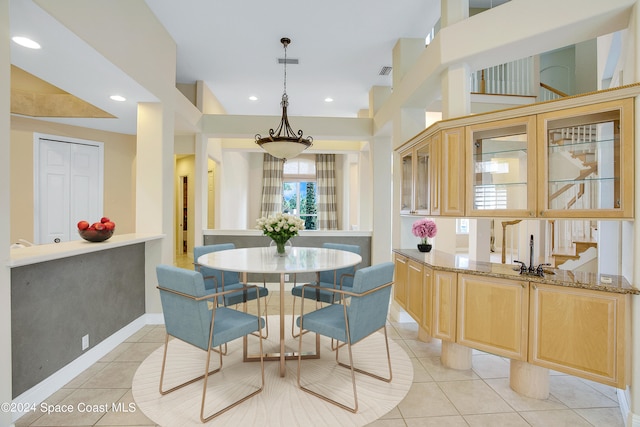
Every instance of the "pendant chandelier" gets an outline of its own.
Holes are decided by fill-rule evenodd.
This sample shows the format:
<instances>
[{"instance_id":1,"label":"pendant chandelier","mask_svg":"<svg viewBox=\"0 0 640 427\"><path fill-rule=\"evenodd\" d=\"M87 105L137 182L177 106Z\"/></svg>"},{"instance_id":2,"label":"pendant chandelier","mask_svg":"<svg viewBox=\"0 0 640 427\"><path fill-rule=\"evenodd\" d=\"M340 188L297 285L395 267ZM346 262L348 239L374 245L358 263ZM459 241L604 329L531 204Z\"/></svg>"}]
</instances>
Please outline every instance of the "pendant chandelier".
<instances>
[{"instance_id":1,"label":"pendant chandelier","mask_svg":"<svg viewBox=\"0 0 640 427\"><path fill-rule=\"evenodd\" d=\"M263 138L260 134L256 134L255 141L259 146L273 156L284 160L293 158L312 145L313 137L303 138L303 130L298 130L297 135L290 126L287 115L288 97L286 90L287 47L292 41L288 38L283 38L279 41L283 44L285 53L284 62L284 89L281 102L282 112L282 117L279 126L274 130L273 128L269 130L269 136Z\"/></svg>"}]
</instances>

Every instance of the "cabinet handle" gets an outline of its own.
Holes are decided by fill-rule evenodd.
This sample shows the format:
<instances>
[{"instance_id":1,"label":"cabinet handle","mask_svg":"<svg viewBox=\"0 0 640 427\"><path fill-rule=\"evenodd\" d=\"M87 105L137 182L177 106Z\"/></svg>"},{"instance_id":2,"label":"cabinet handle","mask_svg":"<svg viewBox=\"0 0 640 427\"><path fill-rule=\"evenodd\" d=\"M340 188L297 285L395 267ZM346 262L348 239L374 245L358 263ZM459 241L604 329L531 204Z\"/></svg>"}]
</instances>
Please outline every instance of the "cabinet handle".
<instances>
[{"instance_id":1,"label":"cabinet handle","mask_svg":"<svg viewBox=\"0 0 640 427\"><path fill-rule=\"evenodd\" d=\"M521 283L521 286L523 289L527 287L526 286L524 283Z\"/></svg>"},{"instance_id":2,"label":"cabinet handle","mask_svg":"<svg viewBox=\"0 0 640 427\"><path fill-rule=\"evenodd\" d=\"M536 284L532 284L532 287L535 291L537 289L537 285Z\"/></svg>"}]
</instances>

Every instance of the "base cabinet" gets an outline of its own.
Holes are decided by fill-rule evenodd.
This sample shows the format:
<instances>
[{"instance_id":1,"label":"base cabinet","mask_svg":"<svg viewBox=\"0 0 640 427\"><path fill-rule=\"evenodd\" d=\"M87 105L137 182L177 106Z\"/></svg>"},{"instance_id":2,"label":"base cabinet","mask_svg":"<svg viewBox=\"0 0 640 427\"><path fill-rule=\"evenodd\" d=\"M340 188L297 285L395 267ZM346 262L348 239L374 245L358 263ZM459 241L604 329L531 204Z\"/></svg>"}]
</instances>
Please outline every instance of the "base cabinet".
<instances>
[{"instance_id":1,"label":"base cabinet","mask_svg":"<svg viewBox=\"0 0 640 427\"><path fill-rule=\"evenodd\" d=\"M457 340L459 344L517 360L526 361L527 351L529 301L528 282L464 274L458 274L457 324Z\"/></svg>"},{"instance_id":2,"label":"base cabinet","mask_svg":"<svg viewBox=\"0 0 640 427\"><path fill-rule=\"evenodd\" d=\"M444 341L456 342L456 312L457 290L457 273L453 272L435 270L433 273L433 279L432 283L433 289L433 337L438 338Z\"/></svg>"},{"instance_id":3,"label":"base cabinet","mask_svg":"<svg viewBox=\"0 0 640 427\"><path fill-rule=\"evenodd\" d=\"M529 362L537 365L624 389L627 384L626 359L628 352L626 347L627 339L627 311L629 295L537 284L532 284L531 291Z\"/></svg>"},{"instance_id":4,"label":"base cabinet","mask_svg":"<svg viewBox=\"0 0 640 427\"><path fill-rule=\"evenodd\" d=\"M433 336L433 288L432 284L433 270L429 267L423 265L423 298L424 306L421 320L419 322L420 327L430 336Z\"/></svg>"},{"instance_id":5,"label":"base cabinet","mask_svg":"<svg viewBox=\"0 0 640 427\"><path fill-rule=\"evenodd\" d=\"M409 259L407 267L407 276L408 280L407 287L407 297L406 310L410 314L419 324L423 316L424 307L423 264Z\"/></svg>"},{"instance_id":6,"label":"base cabinet","mask_svg":"<svg viewBox=\"0 0 640 427\"><path fill-rule=\"evenodd\" d=\"M411 316L428 336L487 352L540 367L554 370L623 389L629 384L630 335L630 294L626 294L544 284L534 282L455 272L434 269L428 265L395 253L395 273L394 298Z\"/></svg>"},{"instance_id":7,"label":"base cabinet","mask_svg":"<svg viewBox=\"0 0 640 427\"><path fill-rule=\"evenodd\" d=\"M407 298L408 276L408 265L409 261L408 258L401 255L395 254L394 283L393 289L394 295L394 299L403 309L407 310Z\"/></svg>"}]
</instances>

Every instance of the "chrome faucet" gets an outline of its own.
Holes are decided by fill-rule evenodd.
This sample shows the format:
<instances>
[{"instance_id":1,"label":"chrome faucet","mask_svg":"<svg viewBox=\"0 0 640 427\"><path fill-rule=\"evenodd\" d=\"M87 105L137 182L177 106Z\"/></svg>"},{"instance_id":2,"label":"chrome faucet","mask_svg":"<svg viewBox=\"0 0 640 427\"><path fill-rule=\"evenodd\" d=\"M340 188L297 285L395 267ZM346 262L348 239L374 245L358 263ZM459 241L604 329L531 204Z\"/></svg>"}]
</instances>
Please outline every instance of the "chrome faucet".
<instances>
[{"instance_id":1,"label":"chrome faucet","mask_svg":"<svg viewBox=\"0 0 640 427\"><path fill-rule=\"evenodd\" d=\"M523 261L514 260L514 262L520 264L520 268L514 268L515 271L519 270L520 274L533 275L537 276L544 277L544 266L552 266L548 263L544 263L540 264L536 267L534 265L534 237L532 234L530 237L529 249L530 247L530 259L529 268Z\"/></svg>"}]
</instances>

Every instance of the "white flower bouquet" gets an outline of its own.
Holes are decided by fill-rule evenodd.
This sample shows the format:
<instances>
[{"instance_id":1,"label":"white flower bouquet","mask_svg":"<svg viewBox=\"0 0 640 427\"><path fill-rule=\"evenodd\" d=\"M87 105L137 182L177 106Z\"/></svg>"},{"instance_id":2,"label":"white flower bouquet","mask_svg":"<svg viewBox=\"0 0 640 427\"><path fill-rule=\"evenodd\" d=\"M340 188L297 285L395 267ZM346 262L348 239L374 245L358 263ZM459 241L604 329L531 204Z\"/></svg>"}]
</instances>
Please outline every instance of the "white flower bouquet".
<instances>
[{"instance_id":1,"label":"white flower bouquet","mask_svg":"<svg viewBox=\"0 0 640 427\"><path fill-rule=\"evenodd\" d=\"M262 217L257 220L257 229L262 230L263 234L270 237L276 244L278 253L282 254L285 250L285 243L291 238L297 235L299 231L304 229L304 221L297 217L287 214L278 213L274 216Z\"/></svg>"}]
</instances>

